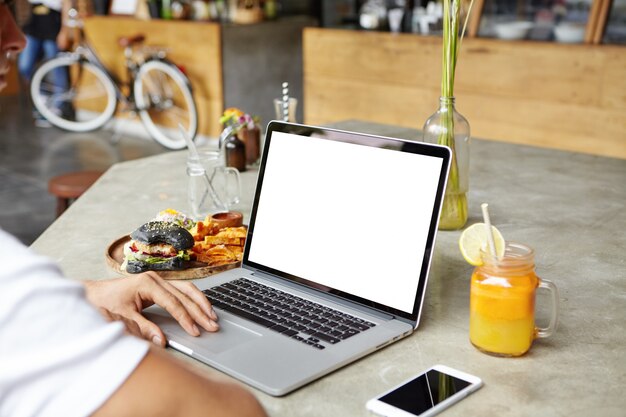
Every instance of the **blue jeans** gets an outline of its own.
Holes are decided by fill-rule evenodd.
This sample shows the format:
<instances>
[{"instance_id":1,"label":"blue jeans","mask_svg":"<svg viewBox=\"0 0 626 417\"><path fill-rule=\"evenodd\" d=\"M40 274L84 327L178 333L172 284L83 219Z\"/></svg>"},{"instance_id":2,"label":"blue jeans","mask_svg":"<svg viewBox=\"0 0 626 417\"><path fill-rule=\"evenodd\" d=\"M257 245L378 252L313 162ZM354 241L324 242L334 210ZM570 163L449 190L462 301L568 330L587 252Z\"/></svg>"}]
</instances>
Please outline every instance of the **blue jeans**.
<instances>
[{"instance_id":1,"label":"blue jeans","mask_svg":"<svg viewBox=\"0 0 626 417\"><path fill-rule=\"evenodd\" d=\"M20 54L18 58L18 69L21 74L29 83L34 73L35 68L40 58L47 59L55 58L59 51L55 40L44 40L33 37L26 34L27 41L26 46ZM60 93L67 91L69 87L68 75L65 68L56 68L53 73L53 80L48 80L53 86L53 92ZM54 107L60 107L62 102L55 100Z\"/></svg>"}]
</instances>

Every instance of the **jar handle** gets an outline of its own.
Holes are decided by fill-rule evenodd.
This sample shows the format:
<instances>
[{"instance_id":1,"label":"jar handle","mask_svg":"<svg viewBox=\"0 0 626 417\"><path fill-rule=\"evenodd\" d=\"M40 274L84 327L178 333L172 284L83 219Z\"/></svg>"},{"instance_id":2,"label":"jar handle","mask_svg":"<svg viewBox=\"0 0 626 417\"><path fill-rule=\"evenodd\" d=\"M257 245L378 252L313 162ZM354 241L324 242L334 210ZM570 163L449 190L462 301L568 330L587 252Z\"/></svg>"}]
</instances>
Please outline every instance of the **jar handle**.
<instances>
[{"instance_id":1,"label":"jar handle","mask_svg":"<svg viewBox=\"0 0 626 417\"><path fill-rule=\"evenodd\" d=\"M556 329L558 322L559 299L558 295L558 291L556 286L553 282L546 280L541 280L537 288L542 288L546 289L550 292L552 301L551 316L550 321L548 327L544 328L536 327L536 338L544 338L548 337L552 335Z\"/></svg>"},{"instance_id":2,"label":"jar handle","mask_svg":"<svg viewBox=\"0 0 626 417\"><path fill-rule=\"evenodd\" d=\"M228 194L227 198L230 200L227 203L229 207L236 204L240 203L241 187L241 182L240 175L239 171L235 168L231 167L225 167L224 172L227 177L227 184L229 184L227 194ZM233 179L229 183L229 178Z\"/></svg>"}]
</instances>

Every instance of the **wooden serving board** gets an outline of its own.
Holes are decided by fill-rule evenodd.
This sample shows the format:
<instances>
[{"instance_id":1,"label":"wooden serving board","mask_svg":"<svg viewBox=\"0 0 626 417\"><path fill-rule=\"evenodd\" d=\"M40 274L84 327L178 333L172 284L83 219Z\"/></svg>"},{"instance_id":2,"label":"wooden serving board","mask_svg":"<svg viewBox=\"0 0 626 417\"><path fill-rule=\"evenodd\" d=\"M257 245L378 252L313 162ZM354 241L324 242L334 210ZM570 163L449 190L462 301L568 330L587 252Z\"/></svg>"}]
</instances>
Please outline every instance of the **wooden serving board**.
<instances>
[{"instance_id":1,"label":"wooden serving board","mask_svg":"<svg viewBox=\"0 0 626 417\"><path fill-rule=\"evenodd\" d=\"M240 266L242 262L236 262L218 266L209 266L205 263L196 261L187 262L188 267L182 270L168 271L156 271L163 279L172 280L186 280L204 278L213 274L235 268ZM108 266L116 272L123 275L131 276L137 274L131 274L120 268L124 258L123 250L124 246L130 239L130 235L125 235L112 242L107 248L105 254L105 258Z\"/></svg>"}]
</instances>

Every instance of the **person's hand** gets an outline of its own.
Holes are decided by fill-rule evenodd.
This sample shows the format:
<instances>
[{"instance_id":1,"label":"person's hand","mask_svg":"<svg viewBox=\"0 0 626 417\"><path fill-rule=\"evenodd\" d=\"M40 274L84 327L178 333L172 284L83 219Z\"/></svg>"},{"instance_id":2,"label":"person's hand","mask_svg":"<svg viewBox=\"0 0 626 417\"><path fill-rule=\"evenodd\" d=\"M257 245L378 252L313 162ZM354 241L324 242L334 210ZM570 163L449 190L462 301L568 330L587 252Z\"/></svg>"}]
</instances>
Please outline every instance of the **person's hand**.
<instances>
[{"instance_id":1,"label":"person's hand","mask_svg":"<svg viewBox=\"0 0 626 417\"><path fill-rule=\"evenodd\" d=\"M67 28L63 27L58 34L56 38L56 44L60 51L65 51L69 49L71 45L71 40L69 31Z\"/></svg>"},{"instance_id":2,"label":"person's hand","mask_svg":"<svg viewBox=\"0 0 626 417\"><path fill-rule=\"evenodd\" d=\"M166 340L162 330L154 323L145 318L141 313L143 309L157 303L171 314L186 332L193 336L200 336L199 324L205 331L213 332L218 330L217 317L210 303L203 293L196 288L192 283L181 281L165 281L155 272L149 271L144 273L128 277L115 279L84 282L88 300L97 307L106 319L124 321L129 332L151 341L160 346L165 346Z\"/></svg>"}]
</instances>

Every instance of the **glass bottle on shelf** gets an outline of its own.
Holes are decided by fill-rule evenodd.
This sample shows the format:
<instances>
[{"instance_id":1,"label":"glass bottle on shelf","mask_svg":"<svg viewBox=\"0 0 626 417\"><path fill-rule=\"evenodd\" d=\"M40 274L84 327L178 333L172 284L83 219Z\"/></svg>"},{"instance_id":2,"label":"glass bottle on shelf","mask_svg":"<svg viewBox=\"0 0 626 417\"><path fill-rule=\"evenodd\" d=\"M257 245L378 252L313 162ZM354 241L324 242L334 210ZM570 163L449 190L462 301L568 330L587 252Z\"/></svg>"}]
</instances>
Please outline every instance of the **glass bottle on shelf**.
<instances>
[{"instance_id":1,"label":"glass bottle on shelf","mask_svg":"<svg viewBox=\"0 0 626 417\"><path fill-rule=\"evenodd\" d=\"M161 18L164 19L168 20L172 19L171 0L162 0L161 5Z\"/></svg>"},{"instance_id":2,"label":"glass bottle on shelf","mask_svg":"<svg viewBox=\"0 0 626 417\"><path fill-rule=\"evenodd\" d=\"M264 11L264 17L269 20L275 19L277 17L278 9L278 5L276 0L266 0L264 3L263 7Z\"/></svg>"},{"instance_id":3,"label":"glass bottle on shelf","mask_svg":"<svg viewBox=\"0 0 626 417\"><path fill-rule=\"evenodd\" d=\"M199 21L204 21L209 20L209 5L208 1L204 0L193 0L191 3L191 8L190 13L192 20Z\"/></svg>"},{"instance_id":4,"label":"glass bottle on shelf","mask_svg":"<svg viewBox=\"0 0 626 417\"><path fill-rule=\"evenodd\" d=\"M188 18L190 13L190 7L189 3L179 0L171 0L171 15L173 19L178 20L183 20Z\"/></svg>"},{"instance_id":5,"label":"glass bottle on shelf","mask_svg":"<svg viewBox=\"0 0 626 417\"><path fill-rule=\"evenodd\" d=\"M359 16L359 23L361 28L369 30L381 30L386 28L387 24L387 8L384 0L367 0L360 9Z\"/></svg>"}]
</instances>

